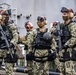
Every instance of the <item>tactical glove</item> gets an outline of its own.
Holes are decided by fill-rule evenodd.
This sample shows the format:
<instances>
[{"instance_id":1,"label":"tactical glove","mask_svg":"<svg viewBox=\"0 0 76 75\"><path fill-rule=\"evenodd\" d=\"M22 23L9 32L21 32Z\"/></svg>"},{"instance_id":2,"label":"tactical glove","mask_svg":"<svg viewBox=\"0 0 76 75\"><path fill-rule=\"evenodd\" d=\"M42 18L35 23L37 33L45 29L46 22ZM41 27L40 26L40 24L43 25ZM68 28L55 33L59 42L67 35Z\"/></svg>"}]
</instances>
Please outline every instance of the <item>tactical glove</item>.
<instances>
[{"instance_id":1,"label":"tactical glove","mask_svg":"<svg viewBox=\"0 0 76 75\"><path fill-rule=\"evenodd\" d=\"M26 60L34 60L34 53L32 52L28 52L30 53L26 54Z\"/></svg>"},{"instance_id":2,"label":"tactical glove","mask_svg":"<svg viewBox=\"0 0 76 75\"><path fill-rule=\"evenodd\" d=\"M10 43L10 48L14 48L15 47L13 43Z\"/></svg>"},{"instance_id":3,"label":"tactical glove","mask_svg":"<svg viewBox=\"0 0 76 75\"><path fill-rule=\"evenodd\" d=\"M26 45L25 44L24 50L28 50L28 46Z\"/></svg>"},{"instance_id":4,"label":"tactical glove","mask_svg":"<svg viewBox=\"0 0 76 75\"><path fill-rule=\"evenodd\" d=\"M66 49L70 47L67 45L63 45L62 49Z\"/></svg>"},{"instance_id":5,"label":"tactical glove","mask_svg":"<svg viewBox=\"0 0 76 75\"><path fill-rule=\"evenodd\" d=\"M58 34L58 30L54 30L53 33L56 37L57 36L60 34Z\"/></svg>"}]
</instances>

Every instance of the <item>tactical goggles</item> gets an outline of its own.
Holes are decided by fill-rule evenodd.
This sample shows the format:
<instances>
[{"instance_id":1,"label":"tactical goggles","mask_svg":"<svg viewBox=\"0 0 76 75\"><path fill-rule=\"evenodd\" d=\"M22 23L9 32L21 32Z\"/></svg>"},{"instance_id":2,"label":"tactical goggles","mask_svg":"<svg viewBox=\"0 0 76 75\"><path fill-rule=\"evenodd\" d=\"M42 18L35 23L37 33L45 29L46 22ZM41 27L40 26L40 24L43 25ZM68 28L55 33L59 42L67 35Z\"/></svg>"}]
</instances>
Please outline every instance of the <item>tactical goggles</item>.
<instances>
[{"instance_id":1,"label":"tactical goggles","mask_svg":"<svg viewBox=\"0 0 76 75\"><path fill-rule=\"evenodd\" d=\"M38 16L37 19L37 21L43 22L45 19L42 17Z\"/></svg>"},{"instance_id":2,"label":"tactical goggles","mask_svg":"<svg viewBox=\"0 0 76 75\"><path fill-rule=\"evenodd\" d=\"M62 13L66 12L66 13L70 11L66 8L64 7L62 7L61 11Z\"/></svg>"}]
</instances>

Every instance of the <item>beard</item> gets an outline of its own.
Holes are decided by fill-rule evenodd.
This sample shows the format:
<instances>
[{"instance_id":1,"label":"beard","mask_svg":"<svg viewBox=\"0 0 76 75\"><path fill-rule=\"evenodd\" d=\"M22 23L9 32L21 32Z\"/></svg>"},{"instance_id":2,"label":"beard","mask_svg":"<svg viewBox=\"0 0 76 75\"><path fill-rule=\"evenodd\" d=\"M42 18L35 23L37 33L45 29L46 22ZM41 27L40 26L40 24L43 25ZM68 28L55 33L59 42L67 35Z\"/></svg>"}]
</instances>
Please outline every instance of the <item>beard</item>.
<instances>
[{"instance_id":1,"label":"beard","mask_svg":"<svg viewBox=\"0 0 76 75\"><path fill-rule=\"evenodd\" d=\"M42 28L44 25L39 24L39 26L38 24L39 28Z\"/></svg>"},{"instance_id":2,"label":"beard","mask_svg":"<svg viewBox=\"0 0 76 75\"><path fill-rule=\"evenodd\" d=\"M70 18L67 16L62 16L63 20L66 21Z\"/></svg>"}]
</instances>

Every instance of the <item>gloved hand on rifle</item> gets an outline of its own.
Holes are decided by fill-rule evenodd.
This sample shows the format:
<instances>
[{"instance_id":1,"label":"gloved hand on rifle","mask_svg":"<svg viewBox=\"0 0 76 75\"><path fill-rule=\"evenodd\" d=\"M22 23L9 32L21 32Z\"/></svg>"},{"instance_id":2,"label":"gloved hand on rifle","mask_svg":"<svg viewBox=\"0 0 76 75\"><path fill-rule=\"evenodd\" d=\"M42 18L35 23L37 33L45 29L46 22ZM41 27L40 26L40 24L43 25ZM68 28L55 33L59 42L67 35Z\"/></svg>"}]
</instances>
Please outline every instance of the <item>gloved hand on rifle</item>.
<instances>
[{"instance_id":1,"label":"gloved hand on rifle","mask_svg":"<svg viewBox=\"0 0 76 75\"><path fill-rule=\"evenodd\" d=\"M52 33L56 36L58 36L59 35L58 30L54 30Z\"/></svg>"},{"instance_id":2,"label":"gloved hand on rifle","mask_svg":"<svg viewBox=\"0 0 76 75\"><path fill-rule=\"evenodd\" d=\"M13 43L10 43L10 48L14 48L15 47Z\"/></svg>"},{"instance_id":3,"label":"gloved hand on rifle","mask_svg":"<svg viewBox=\"0 0 76 75\"><path fill-rule=\"evenodd\" d=\"M24 48L24 50L28 50L28 45L25 45Z\"/></svg>"},{"instance_id":4,"label":"gloved hand on rifle","mask_svg":"<svg viewBox=\"0 0 76 75\"><path fill-rule=\"evenodd\" d=\"M62 49L66 49L70 47L69 46L64 44L62 47Z\"/></svg>"},{"instance_id":5,"label":"gloved hand on rifle","mask_svg":"<svg viewBox=\"0 0 76 75\"><path fill-rule=\"evenodd\" d=\"M34 53L30 51L27 55L26 53L26 60L34 60Z\"/></svg>"},{"instance_id":6,"label":"gloved hand on rifle","mask_svg":"<svg viewBox=\"0 0 76 75\"><path fill-rule=\"evenodd\" d=\"M22 44L22 41L18 41L17 44Z\"/></svg>"}]
</instances>

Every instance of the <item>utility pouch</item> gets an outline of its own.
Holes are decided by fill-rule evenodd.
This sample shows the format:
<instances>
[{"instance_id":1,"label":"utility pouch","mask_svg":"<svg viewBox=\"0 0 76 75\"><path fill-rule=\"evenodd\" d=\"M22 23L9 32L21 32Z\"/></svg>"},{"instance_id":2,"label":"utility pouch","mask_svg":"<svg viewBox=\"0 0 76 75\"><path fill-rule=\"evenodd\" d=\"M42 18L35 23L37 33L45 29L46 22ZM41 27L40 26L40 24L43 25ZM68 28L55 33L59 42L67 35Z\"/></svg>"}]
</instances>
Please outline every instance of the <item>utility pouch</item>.
<instances>
[{"instance_id":1,"label":"utility pouch","mask_svg":"<svg viewBox=\"0 0 76 75\"><path fill-rule=\"evenodd\" d=\"M18 61L18 57L17 54L12 54L13 57L11 57L11 54L7 54L5 60L5 62L10 63L16 63Z\"/></svg>"},{"instance_id":2,"label":"utility pouch","mask_svg":"<svg viewBox=\"0 0 76 75\"><path fill-rule=\"evenodd\" d=\"M53 52L49 52L48 57L48 61L53 61L56 57L56 52L51 53Z\"/></svg>"},{"instance_id":3,"label":"utility pouch","mask_svg":"<svg viewBox=\"0 0 76 75\"><path fill-rule=\"evenodd\" d=\"M59 60L62 62L69 61L70 59L70 53L66 51L66 52L63 53L63 58L62 56Z\"/></svg>"},{"instance_id":4,"label":"utility pouch","mask_svg":"<svg viewBox=\"0 0 76 75\"><path fill-rule=\"evenodd\" d=\"M35 59L34 54L35 53L29 52L30 53L26 54L26 60L34 60Z\"/></svg>"},{"instance_id":5,"label":"utility pouch","mask_svg":"<svg viewBox=\"0 0 76 75\"><path fill-rule=\"evenodd\" d=\"M76 50L73 49L72 51L72 55L71 60L76 61Z\"/></svg>"}]
</instances>

